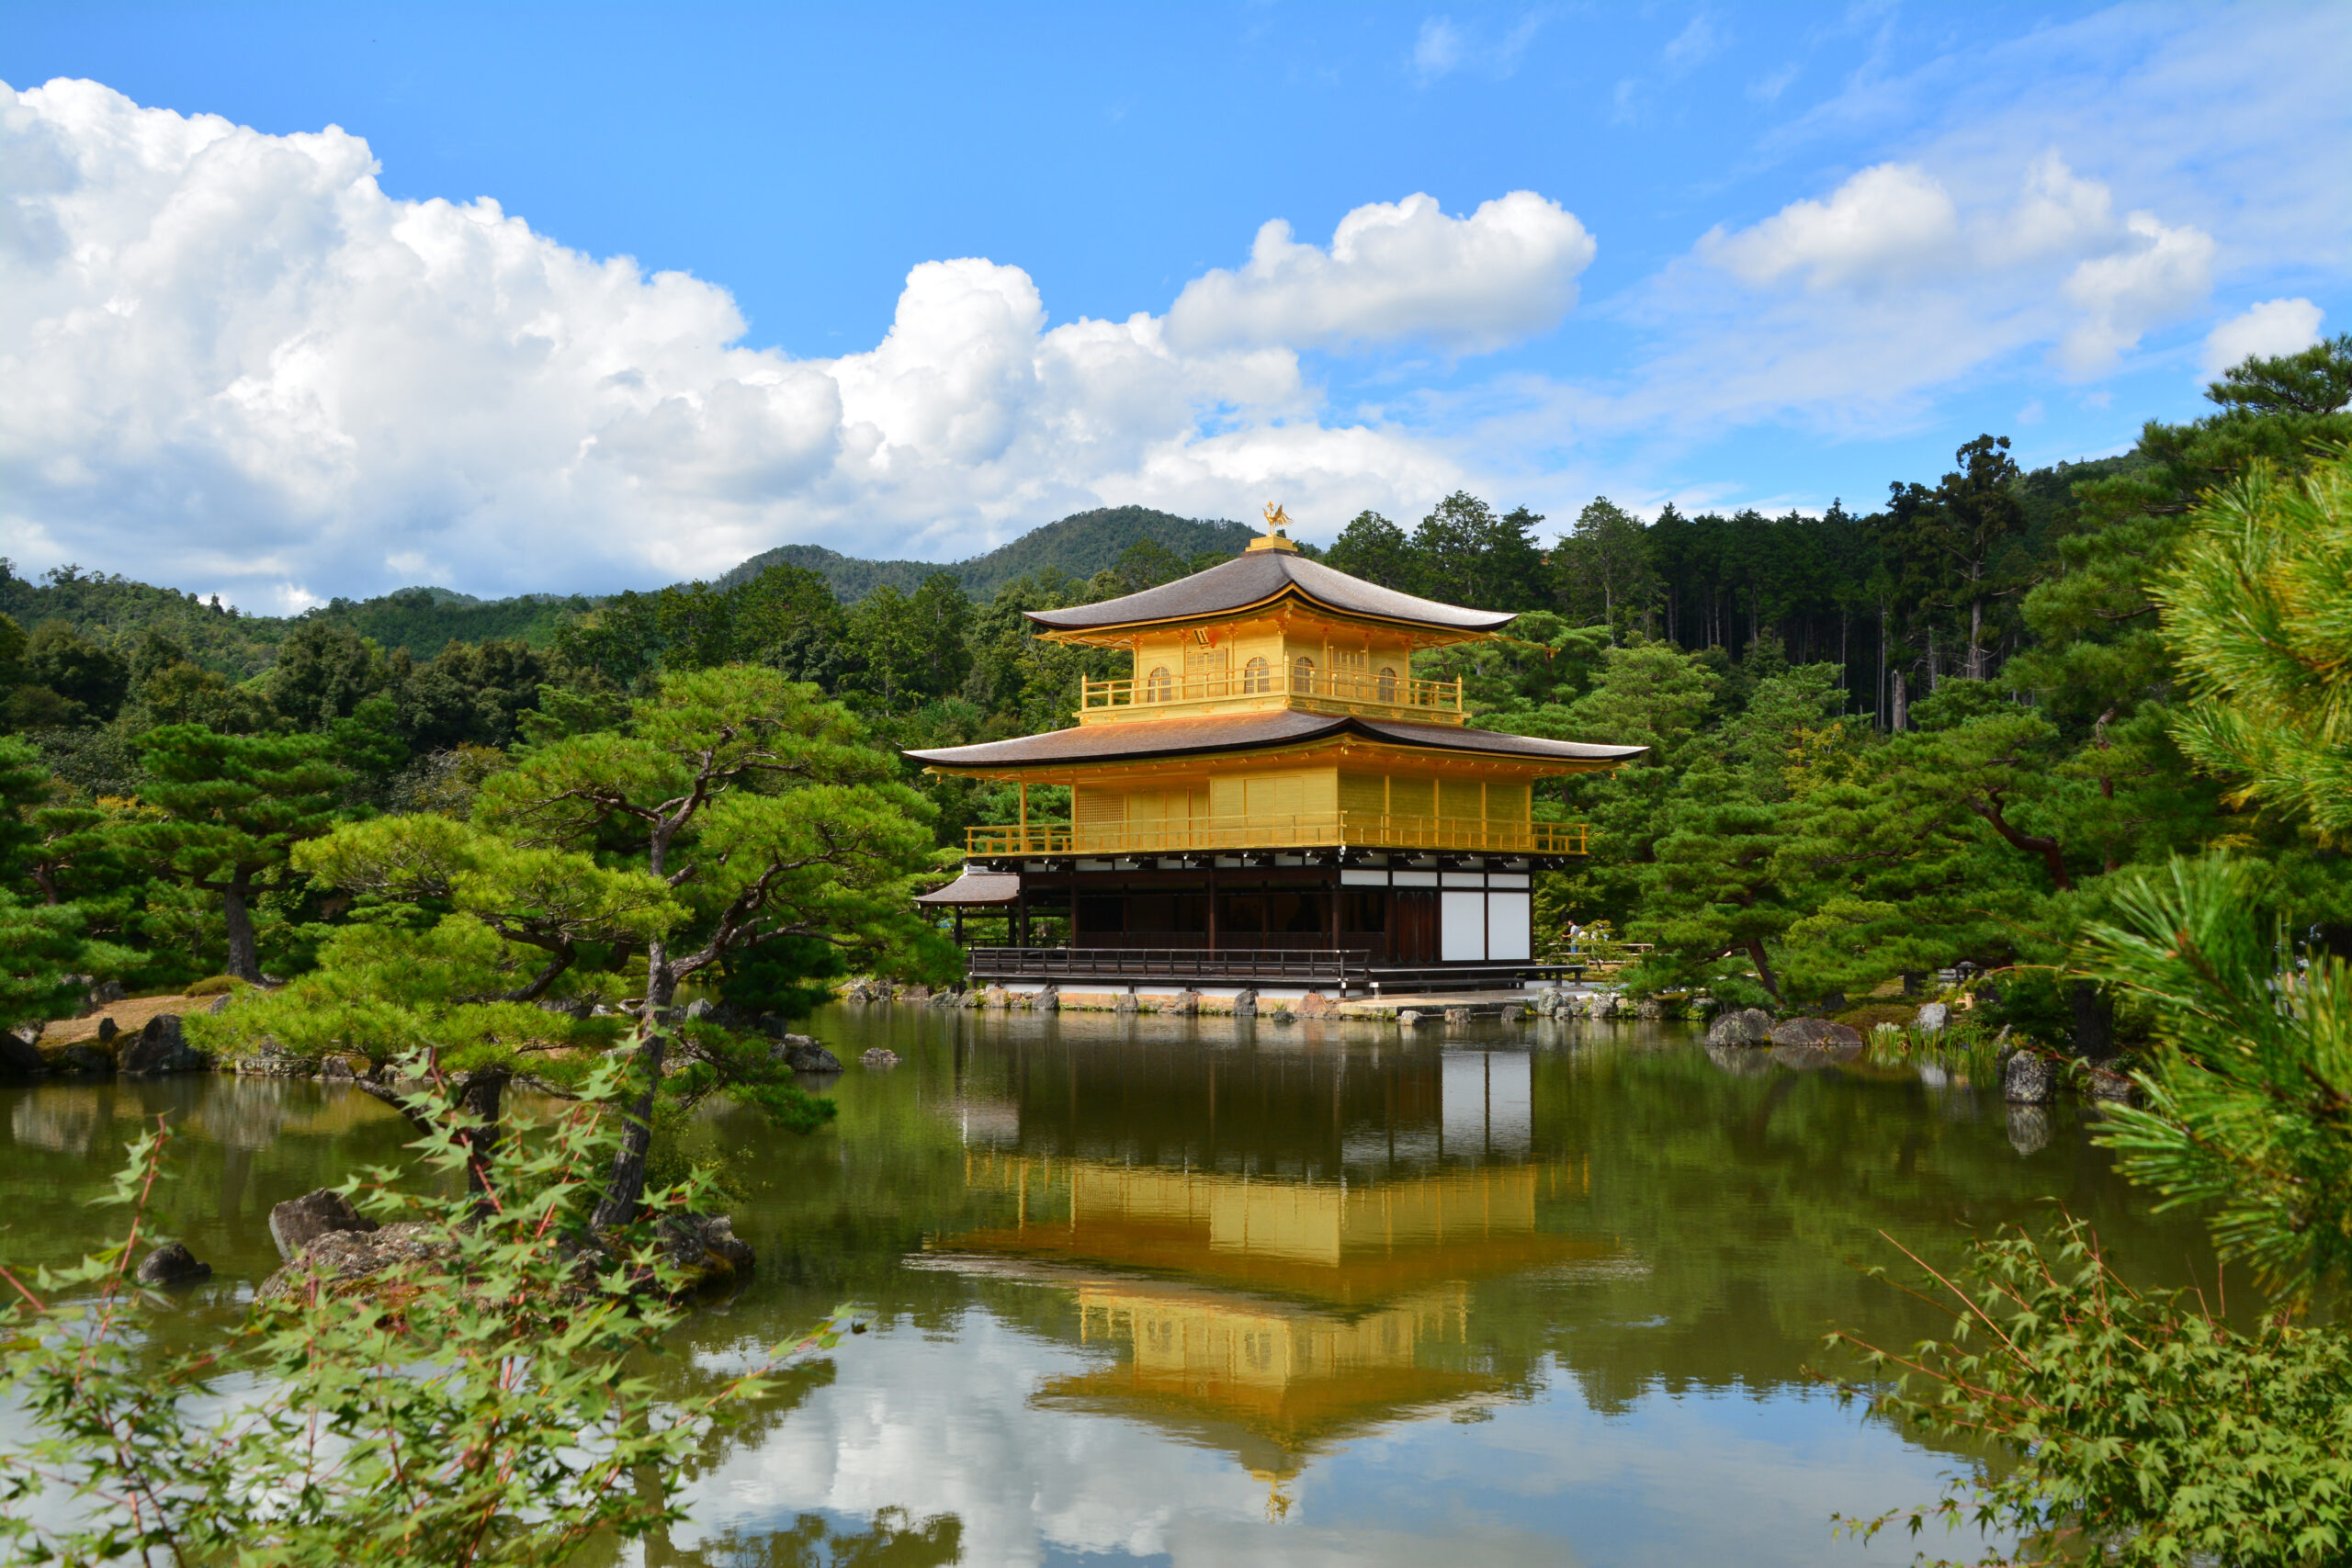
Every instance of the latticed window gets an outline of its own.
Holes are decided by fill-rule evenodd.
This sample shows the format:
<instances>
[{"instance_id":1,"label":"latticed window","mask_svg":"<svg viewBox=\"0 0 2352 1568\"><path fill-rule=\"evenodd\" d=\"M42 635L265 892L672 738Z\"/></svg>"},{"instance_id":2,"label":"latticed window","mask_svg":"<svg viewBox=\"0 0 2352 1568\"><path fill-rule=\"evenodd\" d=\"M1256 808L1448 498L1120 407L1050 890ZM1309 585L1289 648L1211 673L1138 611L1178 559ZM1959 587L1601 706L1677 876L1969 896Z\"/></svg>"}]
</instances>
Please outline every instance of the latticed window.
<instances>
[{"instance_id":1,"label":"latticed window","mask_svg":"<svg viewBox=\"0 0 2352 1568\"><path fill-rule=\"evenodd\" d=\"M1271 691L1271 670L1268 660L1262 657L1253 657L1245 663L1243 672L1243 686L1246 694L1263 694Z\"/></svg>"},{"instance_id":2,"label":"latticed window","mask_svg":"<svg viewBox=\"0 0 2352 1568\"><path fill-rule=\"evenodd\" d=\"M1184 656L1184 674L1185 694L1188 698L1206 696L1218 697L1229 694L1230 649L1187 648Z\"/></svg>"},{"instance_id":3,"label":"latticed window","mask_svg":"<svg viewBox=\"0 0 2352 1568\"><path fill-rule=\"evenodd\" d=\"M1173 694L1173 683L1170 670L1164 666L1158 666L1152 670L1147 679L1145 700L1151 703L1166 702L1171 700Z\"/></svg>"},{"instance_id":4,"label":"latticed window","mask_svg":"<svg viewBox=\"0 0 2352 1568\"><path fill-rule=\"evenodd\" d=\"M1316 667L1313 659L1301 656L1295 663L1294 670L1293 693L1305 694L1312 692Z\"/></svg>"},{"instance_id":5,"label":"latticed window","mask_svg":"<svg viewBox=\"0 0 2352 1568\"><path fill-rule=\"evenodd\" d=\"M1377 686L1378 699L1384 703L1394 703L1397 700L1398 683L1397 671L1392 667L1383 667L1378 672Z\"/></svg>"}]
</instances>

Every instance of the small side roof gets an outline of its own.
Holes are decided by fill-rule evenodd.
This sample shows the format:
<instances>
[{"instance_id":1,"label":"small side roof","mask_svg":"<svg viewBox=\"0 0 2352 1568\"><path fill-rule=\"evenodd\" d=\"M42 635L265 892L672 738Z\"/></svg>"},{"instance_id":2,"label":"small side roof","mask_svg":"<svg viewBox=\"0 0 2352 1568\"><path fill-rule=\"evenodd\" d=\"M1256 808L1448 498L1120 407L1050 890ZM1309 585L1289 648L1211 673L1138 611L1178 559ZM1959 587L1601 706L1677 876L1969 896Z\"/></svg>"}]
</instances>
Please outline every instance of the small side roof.
<instances>
[{"instance_id":1,"label":"small side roof","mask_svg":"<svg viewBox=\"0 0 2352 1568\"><path fill-rule=\"evenodd\" d=\"M1080 631L1183 620L1248 609L1290 592L1340 614L1408 623L1467 635L1498 629L1516 618L1516 613L1476 610L1420 598L1367 582L1285 549L1257 550L1169 583L1097 604L1063 609L1025 612L1032 622L1052 630Z\"/></svg>"},{"instance_id":2,"label":"small side roof","mask_svg":"<svg viewBox=\"0 0 2352 1568\"><path fill-rule=\"evenodd\" d=\"M912 901L919 905L940 907L969 907L1014 903L1021 890L1019 874L1012 873L989 873L967 871L951 883L931 892L917 896Z\"/></svg>"},{"instance_id":3,"label":"small side roof","mask_svg":"<svg viewBox=\"0 0 2352 1568\"><path fill-rule=\"evenodd\" d=\"M910 758L945 769L1015 770L1262 750L1352 734L1368 739L1462 753L1508 756L1531 761L1603 765L1623 762L1648 748L1556 740L1453 727L1282 709L1259 713L1071 728L994 742L905 752Z\"/></svg>"}]
</instances>

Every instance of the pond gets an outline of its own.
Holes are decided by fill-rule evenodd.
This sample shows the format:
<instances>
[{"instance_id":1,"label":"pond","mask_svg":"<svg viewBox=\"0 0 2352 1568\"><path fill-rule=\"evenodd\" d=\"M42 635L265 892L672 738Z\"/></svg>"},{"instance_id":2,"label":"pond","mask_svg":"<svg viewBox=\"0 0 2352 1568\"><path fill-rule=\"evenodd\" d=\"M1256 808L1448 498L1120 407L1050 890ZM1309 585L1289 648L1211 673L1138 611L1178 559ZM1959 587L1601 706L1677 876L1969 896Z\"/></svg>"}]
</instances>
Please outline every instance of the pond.
<instances>
[{"instance_id":1,"label":"pond","mask_svg":"<svg viewBox=\"0 0 2352 1568\"><path fill-rule=\"evenodd\" d=\"M808 1026L847 1061L833 1126L809 1137L775 1134L750 1114L714 1108L695 1135L734 1157L737 1229L760 1256L755 1285L689 1323L667 1377L697 1381L746 1365L850 1300L873 1308L874 1329L789 1375L780 1399L713 1443L689 1485L690 1523L626 1561L651 1563L1592 1563L1909 1562L1915 1545L1896 1532L1871 1548L1831 1540L1829 1517L1925 1501L1966 1456L1927 1449L1838 1404L1806 1375L1833 1325L1905 1345L1944 1323L1861 1269L1902 1261L1888 1238L1947 1260L1967 1227L2048 1218L2055 1203L2095 1222L2131 1275L2161 1283L2214 1277L2196 1223L2150 1217L2068 1105L2014 1117L1995 1094L1907 1071L1782 1063L1767 1052L1709 1052L1684 1025L1487 1024L1402 1036L1389 1025L842 1006ZM374 1100L317 1083L213 1077L0 1089L0 1257L17 1266L76 1257L114 1216L92 1208L139 1117L168 1110L184 1134L161 1216L218 1273L180 1305L176 1333L205 1333L273 1269L268 1207L399 1152L405 1125ZM868 1072L853 1058L874 1044L899 1052L902 1066Z\"/></svg>"}]
</instances>

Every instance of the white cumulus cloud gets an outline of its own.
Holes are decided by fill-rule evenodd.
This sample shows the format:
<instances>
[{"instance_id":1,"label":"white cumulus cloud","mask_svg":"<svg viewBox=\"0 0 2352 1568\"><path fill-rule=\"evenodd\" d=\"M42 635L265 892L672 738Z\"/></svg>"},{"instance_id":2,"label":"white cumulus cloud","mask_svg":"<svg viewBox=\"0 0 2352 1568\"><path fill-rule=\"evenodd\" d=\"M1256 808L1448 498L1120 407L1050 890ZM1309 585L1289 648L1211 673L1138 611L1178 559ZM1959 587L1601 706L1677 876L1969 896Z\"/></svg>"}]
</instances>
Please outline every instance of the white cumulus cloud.
<instances>
[{"instance_id":1,"label":"white cumulus cloud","mask_svg":"<svg viewBox=\"0 0 2352 1568\"><path fill-rule=\"evenodd\" d=\"M1949 257L1957 247L1960 225L1956 205L1942 186L1922 169L1891 163L1866 169L1849 179L1826 201L1800 200L1748 229L1729 234L1719 229L1702 239L1699 252L1752 285L1772 284L1795 275L1813 289L1889 281Z\"/></svg>"},{"instance_id":2,"label":"white cumulus cloud","mask_svg":"<svg viewBox=\"0 0 2352 1568\"><path fill-rule=\"evenodd\" d=\"M1466 218L1449 217L1427 194L1357 208L1340 220L1328 250L1294 240L1289 223L1273 220L1260 229L1248 264L1237 271L1215 269L1186 285L1166 319L1170 341L1191 351L1272 344L1334 348L1421 338L1457 353L1490 350L1549 331L1575 304L1577 277L1595 254L1595 241L1573 213L1531 191L1517 191L1485 203Z\"/></svg>"},{"instance_id":3,"label":"white cumulus cloud","mask_svg":"<svg viewBox=\"0 0 2352 1568\"><path fill-rule=\"evenodd\" d=\"M366 141L339 130L287 137L138 105L100 84L62 80L0 98L0 547L23 570L63 561L238 594L256 609L434 580L481 592L613 588L715 571L779 542L818 539L860 554L965 555L1074 509L1135 500L1204 515L1250 516L1270 497L1330 529L1365 505L1407 513L1466 479L1439 444L1368 422L1327 421L1295 353L1305 344L1421 335L1455 345L1499 343L1557 321L1592 243L1573 216L1524 193L1448 220L1427 197L1351 213L1329 254L1262 235L1252 265L1184 304L1189 336L1158 315L1054 322L1026 272L977 257L924 263L910 271L888 334L871 350L822 360L743 345L744 319L721 287L561 247L489 198L463 204L388 198Z\"/></svg>"},{"instance_id":4,"label":"white cumulus cloud","mask_svg":"<svg viewBox=\"0 0 2352 1568\"><path fill-rule=\"evenodd\" d=\"M2275 356L2297 353L2320 340L2324 310L2309 299L2297 297L2265 300L2216 326L2205 338L2202 363L2206 375L2215 376L2252 355Z\"/></svg>"},{"instance_id":5,"label":"white cumulus cloud","mask_svg":"<svg viewBox=\"0 0 2352 1568\"><path fill-rule=\"evenodd\" d=\"M2056 151L2043 151L2001 185L1973 184L1960 191L1921 163L1882 163L1851 175L1824 197L1800 199L1745 229L1715 228L1699 240L1688 263L1667 269L1623 309L1657 329L1661 346L1620 418L1766 417L1804 410L1829 427L1852 434L1917 419L1935 391L1976 368L2038 350L2074 380L2105 375L2150 332L2193 315L2212 288L2217 244L2202 229L2137 210L2119 219L2109 185L2076 174Z\"/></svg>"}]
</instances>

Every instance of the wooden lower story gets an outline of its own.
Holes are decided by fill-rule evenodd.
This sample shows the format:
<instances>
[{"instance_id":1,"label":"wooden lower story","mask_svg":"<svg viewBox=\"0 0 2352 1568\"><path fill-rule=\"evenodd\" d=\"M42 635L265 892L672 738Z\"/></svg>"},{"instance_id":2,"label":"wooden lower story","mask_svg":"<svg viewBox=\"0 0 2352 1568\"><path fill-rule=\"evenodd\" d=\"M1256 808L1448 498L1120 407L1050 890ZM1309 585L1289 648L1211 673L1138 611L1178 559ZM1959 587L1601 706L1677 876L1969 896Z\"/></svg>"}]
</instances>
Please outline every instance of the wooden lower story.
<instances>
[{"instance_id":1,"label":"wooden lower story","mask_svg":"<svg viewBox=\"0 0 2352 1568\"><path fill-rule=\"evenodd\" d=\"M1350 995L1388 987L1495 987L1551 978L1558 966L1538 964L1533 949L1532 874L1552 864L1545 857L1308 852L1291 854L1112 860L1076 859L973 866L966 880L989 887L989 914L1002 920L1002 942L968 947L968 971L974 983L1067 983L1091 989L1105 986L1335 987ZM959 937L978 905L955 906Z\"/></svg>"}]
</instances>

